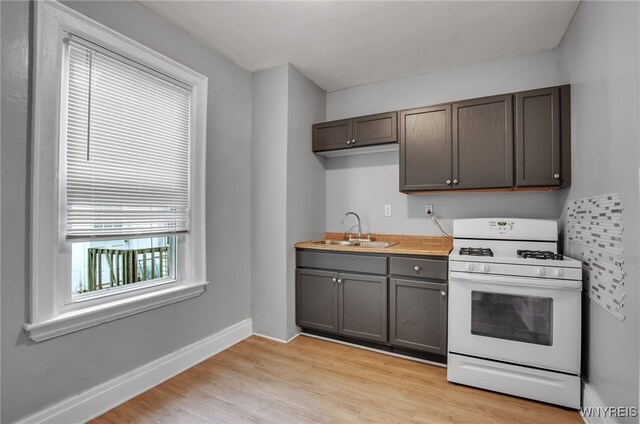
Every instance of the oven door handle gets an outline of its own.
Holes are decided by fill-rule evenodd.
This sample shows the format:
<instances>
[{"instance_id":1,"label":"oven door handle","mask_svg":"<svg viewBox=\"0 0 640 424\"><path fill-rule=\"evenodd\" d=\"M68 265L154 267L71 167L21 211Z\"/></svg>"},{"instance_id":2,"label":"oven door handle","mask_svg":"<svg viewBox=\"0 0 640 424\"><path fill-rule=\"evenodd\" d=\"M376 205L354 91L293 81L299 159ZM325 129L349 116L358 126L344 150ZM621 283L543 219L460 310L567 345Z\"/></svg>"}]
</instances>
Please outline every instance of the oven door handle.
<instances>
[{"instance_id":1,"label":"oven door handle","mask_svg":"<svg viewBox=\"0 0 640 424\"><path fill-rule=\"evenodd\" d=\"M451 271L449 277L450 282L454 280L459 280L480 283L486 283L500 285L520 286L546 288L563 289L571 289L575 290L582 289L582 281L541 278L531 278L514 276L494 275Z\"/></svg>"}]
</instances>

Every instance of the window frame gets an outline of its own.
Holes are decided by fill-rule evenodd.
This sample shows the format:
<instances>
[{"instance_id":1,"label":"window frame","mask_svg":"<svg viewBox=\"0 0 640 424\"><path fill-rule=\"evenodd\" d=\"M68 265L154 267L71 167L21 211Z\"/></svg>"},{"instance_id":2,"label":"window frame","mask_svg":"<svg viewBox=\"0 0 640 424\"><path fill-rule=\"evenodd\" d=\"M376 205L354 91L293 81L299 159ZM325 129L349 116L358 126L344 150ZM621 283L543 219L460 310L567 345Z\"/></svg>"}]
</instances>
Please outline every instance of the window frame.
<instances>
[{"instance_id":1,"label":"window frame","mask_svg":"<svg viewBox=\"0 0 640 424\"><path fill-rule=\"evenodd\" d=\"M23 326L32 341L40 341L200 295L208 283L206 275L205 181L206 169L206 127L208 78L106 27L55 1L35 2L35 22L32 113L31 244L30 321ZM191 225L189 233L176 235L175 280L140 286L110 294L105 293L69 303L72 294L63 292L71 285L71 241L65 241L61 205L63 171L60 166L62 85L63 81L63 38L69 33L81 37L147 67L184 83L192 88L190 134L191 180L190 195Z\"/></svg>"}]
</instances>

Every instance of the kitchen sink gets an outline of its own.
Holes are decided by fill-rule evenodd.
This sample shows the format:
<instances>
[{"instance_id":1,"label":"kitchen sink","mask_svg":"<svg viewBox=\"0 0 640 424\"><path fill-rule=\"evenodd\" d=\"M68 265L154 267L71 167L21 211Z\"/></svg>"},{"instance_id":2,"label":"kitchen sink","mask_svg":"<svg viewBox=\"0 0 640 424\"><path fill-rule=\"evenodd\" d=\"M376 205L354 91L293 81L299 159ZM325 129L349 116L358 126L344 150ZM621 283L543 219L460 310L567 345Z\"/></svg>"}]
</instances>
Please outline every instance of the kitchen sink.
<instances>
[{"instance_id":1,"label":"kitchen sink","mask_svg":"<svg viewBox=\"0 0 640 424\"><path fill-rule=\"evenodd\" d=\"M320 240L318 241L314 241L311 243L318 244L328 245L347 246L352 246L353 244L354 243L348 241L332 240Z\"/></svg>"},{"instance_id":2,"label":"kitchen sink","mask_svg":"<svg viewBox=\"0 0 640 424\"><path fill-rule=\"evenodd\" d=\"M389 242L375 241L371 241L369 242L355 242L351 245L359 247L380 248L384 248L397 244L397 242Z\"/></svg>"},{"instance_id":3,"label":"kitchen sink","mask_svg":"<svg viewBox=\"0 0 640 424\"><path fill-rule=\"evenodd\" d=\"M370 241L363 241L355 242L336 240L318 240L311 243L318 244L326 245L343 246L364 247L373 248L385 248L397 244L397 242Z\"/></svg>"}]
</instances>

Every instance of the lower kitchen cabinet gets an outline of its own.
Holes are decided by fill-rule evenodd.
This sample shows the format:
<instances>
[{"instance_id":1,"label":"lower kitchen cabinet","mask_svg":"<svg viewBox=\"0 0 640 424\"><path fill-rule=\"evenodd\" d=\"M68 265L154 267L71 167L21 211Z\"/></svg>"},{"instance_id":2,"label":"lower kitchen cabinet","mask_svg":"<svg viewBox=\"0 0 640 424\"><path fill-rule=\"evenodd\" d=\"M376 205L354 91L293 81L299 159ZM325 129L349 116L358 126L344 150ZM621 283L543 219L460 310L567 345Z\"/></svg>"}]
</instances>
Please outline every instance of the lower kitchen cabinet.
<instances>
[{"instance_id":1,"label":"lower kitchen cabinet","mask_svg":"<svg viewBox=\"0 0 640 424\"><path fill-rule=\"evenodd\" d=\"M339 273L339 333L346 336L350 336L373 341L382 342L387 342L387 278L374 276Z\"/></svg>"},{"instance_id":2,"label":"lower kitchen cabinet","mask_svg":"<svg viewBox=\"0 0 640 424\"><path fill-rule=\"evenodd\" d=\"M297 269L296 276L296 321L299 326L318 330L330 333L338 333L338 299L337 272L301 269Z\"/></svg>"},{"instance_id":3,"label":"lower kitchen cabinet","mask_svg":"<svg viewBox=\"0 0 640 424\"><path fill-rule=\"evenodd\" d=\"M447 350L447 283L448 263L446 257L427 256L377 255L327 252L301 249L296 252L296 324L308 332L380 349L440 362L445 362Z\"/></svg>"},{"instance_id":4,"label":"lower kitchen cabinet","mask_svg":"<svg viewBox=\"0 0 640 424\"><path fill-rule=\"evenodd\" d=\"M407 279L390 278L390 344L436 354L446 355L447 347L447 284Z\"/></svg>"},{"instance_id":5,"label":"lower kitchen cabinet","mask_svg":"<svg viewBox=\"0 0 640 424\"><path fill-rule=\"evenodd\" d=\"M379 342L387 342L388 338L387 289L387 278L385 277L317 270L298 269L296 281L296 321L299 326L361 339Z\"/></svg>"}]
</instances>

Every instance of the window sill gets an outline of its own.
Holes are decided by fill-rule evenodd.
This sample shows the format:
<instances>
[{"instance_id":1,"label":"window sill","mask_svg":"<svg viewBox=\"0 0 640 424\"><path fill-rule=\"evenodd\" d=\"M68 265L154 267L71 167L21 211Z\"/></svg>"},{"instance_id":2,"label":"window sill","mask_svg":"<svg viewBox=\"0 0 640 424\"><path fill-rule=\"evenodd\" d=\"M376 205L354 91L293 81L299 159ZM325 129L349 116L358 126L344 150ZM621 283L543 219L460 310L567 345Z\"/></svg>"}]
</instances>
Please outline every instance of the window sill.
<instances>
[{"instance_id":1,"label":"window sill","mask_svg":"<svg viewBox=\"0 0 640 424\"><path fill-rule=\"evenodd\" d=\"M159 307L198 296L204 292L204 288L209 282L183 282L183 283L151 292L137 295L99 305L64 313L43 321L23 325L24 329L32 340L39 342L104 323Z\"/></svg>"}]
</instances>

